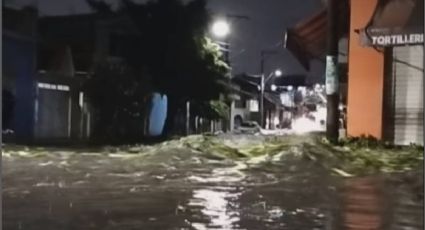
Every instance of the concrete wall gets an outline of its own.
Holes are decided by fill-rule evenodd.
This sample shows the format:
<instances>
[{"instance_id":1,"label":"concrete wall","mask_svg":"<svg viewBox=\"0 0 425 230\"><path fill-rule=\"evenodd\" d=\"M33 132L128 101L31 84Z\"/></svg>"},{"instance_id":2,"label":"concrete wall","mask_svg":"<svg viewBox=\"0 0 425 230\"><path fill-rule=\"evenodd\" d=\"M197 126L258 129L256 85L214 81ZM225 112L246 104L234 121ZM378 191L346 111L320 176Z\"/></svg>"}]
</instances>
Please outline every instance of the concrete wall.
<instances>
[{"instance_id":1,"label":"concrete wall","mask_svg":"<svg viewBox=\"0 0 425 230\"><path fill-rule=\"evenodd\" d=\"M383 95L384 73L384 55L370 47L361 47L359 35L355 30L364 28L372 16L378 0L351 0L351 13L349 49L348 86L349 84L348 92L347 113L348 123L347 121L348 136L372 135L377 138L381 138L382 132Z\"/></svg>"},{"instance_id":2,"label":"concrete wall","mask_svg":"<svg viewBox=\"0 0 425 230\"><path fill-rule=\"evenodd\" d=\"M12 91L14 94L15 100L15 104L12 117L12 129L14 130L16 138L21 139L29 139L33 136L34 114L35 82L34 72L35 74L35 44L33 41L18 37L19 36L8 35L4 33L3 36L3 57L8 57L3 59L3 73L7 75L9 79L9 87L13 87Z\"/></svg>"}]
</instances>

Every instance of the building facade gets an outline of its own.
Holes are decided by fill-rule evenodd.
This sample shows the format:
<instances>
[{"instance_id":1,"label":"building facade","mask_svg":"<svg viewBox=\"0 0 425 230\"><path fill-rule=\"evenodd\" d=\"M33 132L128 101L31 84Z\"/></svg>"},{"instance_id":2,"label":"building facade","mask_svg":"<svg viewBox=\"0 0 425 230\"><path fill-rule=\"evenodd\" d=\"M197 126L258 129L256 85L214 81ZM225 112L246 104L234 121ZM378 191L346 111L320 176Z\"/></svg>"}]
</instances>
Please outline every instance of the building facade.
<instances>
[{"instance_id":1,"label":"building facade","mask_svg":"<svg viewBox=\"0 0 425 230\"><path fill-rule=\"evenodd\" d=\"M34 127L34 119L35 109L34 105L36 77L36 28L37 11L32 8L25 8L20 10L3 7L3 19L4 19L2 36L3 38L3 48L2 52L3 56L2 63L3 68L2 73L2 84L3 106L2 110L3 120L2 119L3 130L13 130L13 135L4 135L6 141L10 136L23 140L28 140L33 137Z\"/></svg>"},{"instance_id":2,"label":"building facade","mask_svg":"<svg viewBox=\"0 0 425 230\"><path fill-rule=\"evenodd\" d=\"M348 136L369 135L392 142L398 145L407 145L411 143L423 145L423 36L423 0L392 0L388 1L378 0L351 0L351 11L349 36L350 40L349 45L348 103L347 112Z\"/></svg>"},{"instance_id":3,"label":"building facade","mask_svg":"<svg viewBox=\"0 0 425 230\"><path fill-rule=\"evenodd\" d=\"M347 62L346 73L340 73L340 93L340 98L346 100L347 112L347 135L352 137L365 136L370 136L391 142L397 145L407 145L413 143L423 145L423 16L423 0L347 0L338 2L338 35L341 44L342 39L347 38ZM324 60L326 48L326 34L327 14L325 8L312 17L305 20L287 32L285 40L286 47L307 67L310 60L316 58ZM344 87L344 74L346 78L346 87ZM340 49L340 54L345 51Z\"/></svg>"}]
</instances>

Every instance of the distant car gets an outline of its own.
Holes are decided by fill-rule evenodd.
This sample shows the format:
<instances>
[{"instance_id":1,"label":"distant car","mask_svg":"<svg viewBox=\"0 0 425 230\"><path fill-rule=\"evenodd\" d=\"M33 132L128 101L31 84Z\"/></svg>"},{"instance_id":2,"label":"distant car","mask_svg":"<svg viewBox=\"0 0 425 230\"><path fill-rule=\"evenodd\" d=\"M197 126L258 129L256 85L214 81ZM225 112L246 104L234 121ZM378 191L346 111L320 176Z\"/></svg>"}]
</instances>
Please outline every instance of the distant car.
<instances>
[{"instance_id":1,"label":"distant car","mask_svg":"<svg viewBox=\"0 0 425 230\"><path fill-rule=\"evenodd\" d=\"M235 130L236 133L247 134L253 134L261 132L261 128L257 122L253 121L252 121L241 122L240 126L236 127Z\"/></svg>"}]
</instances>

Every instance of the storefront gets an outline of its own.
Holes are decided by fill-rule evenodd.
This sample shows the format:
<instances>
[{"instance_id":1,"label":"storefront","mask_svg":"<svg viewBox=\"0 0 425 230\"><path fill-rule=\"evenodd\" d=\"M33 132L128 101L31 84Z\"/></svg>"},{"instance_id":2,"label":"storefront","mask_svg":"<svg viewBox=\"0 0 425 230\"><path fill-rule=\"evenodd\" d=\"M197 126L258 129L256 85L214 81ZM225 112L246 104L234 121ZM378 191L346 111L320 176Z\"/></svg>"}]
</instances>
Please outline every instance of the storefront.
<instances>
[{"instance_id":1,"label":"storefront","mask_svg":"<svg viewBox=\"0 0 425 230\"><path fill-rule=\"evenodd\" d=\"M370 7L374 10L367 23L362 27L355 26L349 34L352 40L350 47L348 113L348 133L352 135L358 135L362 132L373 134L377 137L393 142L399 145L407 145L412 143L423 144L423 41L423 0L368 0ZM375 121L382 128L375 130L368 130L368 127L361 127L362 121L356 117L361 110L361 103L357 101L360 84L359 79L364 80L363 87L368 84L374 92L375 97L368 97L376 102L379 109L375 115L382 114ZM366 17L363 10L366 0L351 0L352 26L362 16ZM358 68L366 68L362 62L369 61L373 57L377 57L372 68L374 74L369 73L364 76L359 75ZM353 53L351 49L359 51ZM370 81L371 77L376 79ZM370 86L370 82L375 83Z\"/></svg>"},{"instance_id":2,"label":"storefront","mask_svg":"<svg viewBox=\"0 0 425 230\"><path fill-rule=\"evenodd\" d=\"M347 136L371 136L401 145L406 145L412 143L423 144L423 45L423 19L424 15L423 0L344 0L338 1L339 7L339 39L348 38L348 46L346 50L340 46L339 54L347 52L348 67L347 76ZM307 68L310 60L323 58L326 48L326 9L288 30L285 37L285 47Z\"/></svg>"}]
</instances>

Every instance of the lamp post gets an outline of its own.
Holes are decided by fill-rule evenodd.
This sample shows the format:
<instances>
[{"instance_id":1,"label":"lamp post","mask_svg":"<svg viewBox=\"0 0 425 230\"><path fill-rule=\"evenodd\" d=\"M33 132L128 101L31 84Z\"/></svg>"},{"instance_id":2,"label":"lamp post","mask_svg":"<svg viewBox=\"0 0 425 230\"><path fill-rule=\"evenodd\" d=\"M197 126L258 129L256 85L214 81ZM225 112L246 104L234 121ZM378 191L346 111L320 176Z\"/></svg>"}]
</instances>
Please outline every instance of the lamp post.
<instances>
[{"instance_id":1,"label":"lamp post","mask_svg":"<svg viewBox=\"0 0 425 230\"><path fill-rule=\"evenodd\" d=\"M260 124L264 129L264 84L267 82L264 82L265 62L267 55L275 55L279 54L279 51L277 50L261 50L260 56L261 54L260 61L260 69L262 78L261 83L261 90L260 109ZM281 76L279 75L283 74L279 71L281 70L276 70L277 71L277 75ZM269 76L271 77L273 73L270 75Z\"/></svg>"},{"instance_id":2,"label":"lamp post","mask_svg":"<svg viewBox=\"0 0 425 230\"><path fill-rule=\"evenodd\" d=\"M243 15L227 14L223 14L225 15L218 16L218 17L213 23L211 27L211 31L214 36L220 39L222 39L225 41L219 43L222 48L223 51L224 49L224 55L225 61L230 67L230 48L229 35L232 33L231 28L231 22L235 20L250 20L250 17Z\"/></svg>"},{"instance_id":3,"label":"lamp post","mask_svg":"<svg viewBox=\"0 0 425 230\"><path fill-rule=\"evenodd\" d=\"M230 59L230 39L229 39L231 32L232 34L230 19L235 20L250 20L250 18L246 16L242 15L225 14L220 16L212 23L211 30L212 34L217 38L222 39L222 41L220 42L216 42L219 44L224 56L224 61L228 64L229 68L231 66ZM230 122L230 130L232 127L232 107L231 102L229 106L231 108L229 112ZM228 84L231 85L231 73L229 73L230 75L228 79Z\"/></svg>"},{"instance_id":4,"label":"lamp post","mask_svg":"<svg viewBox=\"0 0 425 230\"><path fill-rule=\"evenodd\" d=\"M226 20L219 20L215 22L214 22L212 26L212 31L216 37L223 38L227 36L230 32L230 27Z\"/></svg>"},{"instance_id":5,"label":"lamp post","mask_svg":"<svg viewBox=\"0 0 425 230\"><path fill-rule=\"evenodd\" d=\"M227 20L221 19L219 19L212 24L211 30L214 36L221 39L224 39L224 42L218 42L224 54L225 63L230 64L229 55L230 47L228 38L230 33L230 26Z\"/></svg>"},{"instance_id":6,"label":"lamp post","mask_svg":"<svg viewBox=\"0 0 425 230\"><path fill-rule=\"evenodd\" d=\"M261 75L260 92L260 124L263 129L264 127L264 98L265 84L274 76L279 77L282 75L282 71L278 69L268 75L266 78L263 72Z\"/></svg>"}]
</instances>

